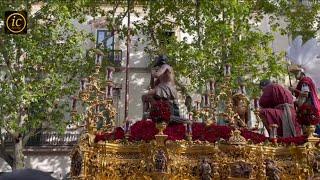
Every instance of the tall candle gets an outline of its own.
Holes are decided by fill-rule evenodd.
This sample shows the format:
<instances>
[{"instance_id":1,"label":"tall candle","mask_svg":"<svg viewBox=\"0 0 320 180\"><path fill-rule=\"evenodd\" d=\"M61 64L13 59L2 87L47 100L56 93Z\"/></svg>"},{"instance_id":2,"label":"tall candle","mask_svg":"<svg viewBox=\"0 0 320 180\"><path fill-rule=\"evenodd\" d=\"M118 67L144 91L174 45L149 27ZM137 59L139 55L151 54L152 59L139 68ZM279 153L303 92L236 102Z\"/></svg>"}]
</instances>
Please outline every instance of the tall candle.
<instances>
[{"instance_id":1,"label":"tall candle","mask_svg":"<svg viewBox=\"0 0 320 180\"><path fill-rule=\"evenodd\" d=\"M129 130L130 126L130 121L128 120L127 122L126 120L125 129L126 134Z\"/></svg>"},{"instance_id":2,"label":"tall candle","mask_svg":"<svg viewBox=\"0 0 320 180\"><path fill-rule=\"evenodd\" d=\"M98 105L100 104L96 105L96 110L95 108L96 113L99 113L100 111L100 105Z\"/></svg>"},{"instance_id":3,"label":"tall candle","mask_svg":"<svg viewBox=\"0 0 320 180\"><path fill-rule=\"evenodd\" d=\"M215 84L214 80L210 80L209 82L209 86L211 94L213 91L214 93L215 88Z\"/></svg>"},{"instance_id":4,"label":"tall candle","mask_svg":"<svg viewBox=\"0 0 320 180\"><path fill-rule=\"evenodd\" d=\"M196 109L199 110L199 101L196 101Z\"/></svg>"},{"instance_id":5,"label":"tall candle","mask_svg":"<svg viewBox=\"0 0 320 180\"><path fill-rule=\"evenodd\" d=\"M72 110L75 111L76 111L76 108L77 100L74 96L72 99Z\"/></svg>"},{"instance_id":6,"label":"tall candle","mask_svg":"<svg viewBox=\"0 0 320 180\"><path fill-rule=\"evenodd\" d=\"M226 64L224 68L224 75L226 76L230 76L231 74L231 66L228 64Z\"/></svg>"},{"instance_id":7,"label":"tall candle","mask_svg":"<svg viewBox=\"0 0 320 180\"><path fill-rule=\"evenodd\" d=\"M80 90L83 91L86 89L86 79L81 79L80 82Z\"/></svg>"},{"instance_id":8,"label":"tall candle","mask_svg":"<svg viewBox=\"0 0 320 180\"><path fill-rule=\"evenodd\" d=\"M112 80L113 76L114 68L112 67L107 67L106 70L106 80Z\"/></svg>"},{"instance_id":9,"label":"tall candle","mask_svg":"<svg viewBox=\"0 0 320 180\"><path fill-rule=\"evenodd\" d=\"M113 94L113 86L110 86L110 95L112 98Z\"/></svg>"},{"instance_id":10,"label":"tall candle","mask_svg":"<svg viewBox=\"0 0 320 180\"><path fill-rule=\"evenodd\" d=\"M208 107L209 105L209 98L208 94L205 94L204 97L205 102L205 106Z\"/></svg>"},{"instance_id":11,"label":"tall candle","mask_svg":"<svg viewBox=\"0 0 320 180\"><path fill-rule=\"evenodd\" d=\"M240 89L242 94L246 94L245 86L244 85L240 85Z\"/></svg>"},{"instance_id":12,"label":"tall candle","mask_svg":"<svg viewBox=\"0 0 320 180\"><path fill-rule=\"evenodd\" d=\"M258 107L258 98L254 98L254 108L257 109L258 109L259 105Z\"/></svg>"},{"instance_id":13,"label":"tall candle","mask_svg":"<svg viewBox=\"0 0 320 180\"><path fill-rule=\"evenodd\" d=\"M108 98L108 93L109 89L108 91L108 86L106 86L105 89L105 97Z\"/></svg>"},{"instance_id":14,"label":"tall candle","mask_svg":"<svg viewBox=\"0 0 320 180\"><path fill-rule=\"evenodd\" d=\"M102 55L98 54L96 55L95 64L100 66L102 63Z\"/></svg>"},{"instance_id":15,"label":"tall candle","mask_svg":"<svg viewBox=\"0 0 320 180\"><path fill-rule=\"evenodd\" d=\"M192 122L192 113L189 113L189 118L188 116L190 122L191 120Z\"/></svg>"},{"instance_id":16,"label":"tall candle","mask_svg":"<svg viewBox=\"0 0 320 180\"><path fill-rule=\"evenodd\" d=\"M192 133L192 124L191 123L187 123L187 131L188 135L191 135Z\"/></svg>"},{"instance_id":17,"label":"tall candle","mask_svg":"<svg viewBox=\"0 0 320 180\"><path fill-rule=\"evenodd\" d=\"M106 98L112 98L113 94L112 90L113 90L112 84L108 84L108 86L106 88Z\"/></svg>"},{"instance_id":18,"label":"tall candle","mask_svg":"<svg viewBox=\"0 0 320 180\"><path fill-rule=\"evenodd\" d=\"M270 127L270 138L277 138L277 131L278 125L276 124L270 124L269 129Z\"/></svg>"}]
</instances>

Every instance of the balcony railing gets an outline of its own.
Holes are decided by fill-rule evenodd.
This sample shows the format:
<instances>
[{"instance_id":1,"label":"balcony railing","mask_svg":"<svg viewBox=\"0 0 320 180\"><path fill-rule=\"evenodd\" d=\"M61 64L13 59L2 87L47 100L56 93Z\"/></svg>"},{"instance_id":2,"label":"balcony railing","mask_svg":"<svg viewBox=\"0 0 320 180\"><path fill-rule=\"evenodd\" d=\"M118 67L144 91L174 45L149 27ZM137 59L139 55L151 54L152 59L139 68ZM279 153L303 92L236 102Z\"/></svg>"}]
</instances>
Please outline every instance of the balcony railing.
<instances>
[{"instance_id":1,"label":"balcony railing","mask_svg":"<svg viewBox=\"0 0 320 180\"><path fill-rule=\"evenodd\" d=\"M45 132L47 133L38 134L34 136L31 137L26 144L26 146L32 147L33 146L72 146L76 144L77 144L80 134L78 133L69 133L61 134L54 132ZM13 145L13 140L11 136L6 136L5 140L5 144L8 145Z\"/></svg>"}]
</instances>

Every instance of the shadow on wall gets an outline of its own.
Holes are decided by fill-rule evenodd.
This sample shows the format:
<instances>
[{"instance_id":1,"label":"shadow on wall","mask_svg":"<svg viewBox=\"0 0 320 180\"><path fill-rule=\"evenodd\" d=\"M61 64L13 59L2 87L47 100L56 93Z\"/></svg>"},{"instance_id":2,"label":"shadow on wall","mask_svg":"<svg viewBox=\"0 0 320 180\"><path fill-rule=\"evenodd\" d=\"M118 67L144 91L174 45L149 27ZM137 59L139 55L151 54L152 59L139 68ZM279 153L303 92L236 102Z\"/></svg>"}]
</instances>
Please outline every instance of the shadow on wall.
<instances>
[{"instance_id":1,"label":"shadow on wall","mask_svg":"<svg viewBox=\"0 0 320 180\"><path fill-rule=\"evenodd\" d=\"M39 170L46 172L49 172L52 176L52 177L56 178L60 180L62 179L66 179L67 174L70 170L70 158L67 153L62 153L58 155L31 155L26 158L25 165L27 168L31 168Z\"/></svg>"},{"instance_id":2,"label":"shadow on wall","mask_svg":"<svg viewBox=\"0 0 320 180\"><path fill-rule=\"evenodd\" d=\"M11 172L11 168L7 162L1 158L0 159L0 173L7 172Z\"/></svg>"}]
</instances>

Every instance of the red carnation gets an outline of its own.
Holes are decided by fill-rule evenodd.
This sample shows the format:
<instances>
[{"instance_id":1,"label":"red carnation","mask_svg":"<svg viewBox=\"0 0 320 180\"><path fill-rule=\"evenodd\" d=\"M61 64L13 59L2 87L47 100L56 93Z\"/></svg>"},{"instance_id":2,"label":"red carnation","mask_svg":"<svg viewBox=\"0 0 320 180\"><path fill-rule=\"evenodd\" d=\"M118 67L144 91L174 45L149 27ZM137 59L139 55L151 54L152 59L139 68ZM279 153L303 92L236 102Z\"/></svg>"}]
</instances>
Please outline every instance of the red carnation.
<instances>
[{"instance_id":1,"label":"red carnation","mask_svg":"<svg viewBox=\"0 0 320 180\"><path fill-rule=\"evenodd\" d=\"M114 132L113 135L114 133L114 139L123 139L125 134L123 129L121 127L117 127Z\"/></svg>"},{"instance_id":2,"label":"red carnation","mask_svg":"<svg viewBox=\"0 0 320 180\"><path fill-rule=\"evenodd\" d=\"M298 122L302 125L308 125L306 126L312 125L316 125L320 122L320 118L317 109L313 106L309 104L305 103L300 107L298 109L297 114Z\"/></svg>"},{"instance_id":3,"label":"red carnation","mask_svg":"<svg viewBox=\"0 0 320 180\"><path fill-rule=\"evenodd\" d=\"M156 134L158 133L158 129L156 127L154 122L152 121L145 120L141 120L133 124L130 128L130 140L133 141L138 141L143 140L148 142L149 141L154 139Z\"/></svg>"},{"instance_id":4,"label":"red carnation","mask_svg":"<svg viewBox=\"0 0 320 180\"><path fill-rule=\"evenodd\" d=\"M161 101L156 101L156 102L152 104L150 111L150 118L154 121L158 123L161 122L167 122L167 124L170 120L171 113L170 106L168 101L160 100Z\"/></svg>"},{"instance_id":5,"label":"red carnation","mask_svg":"<svg viewBox=\"0 0 320 180\"><path fill-rule=\"evenodd\" d=\"M195 140L200 140L200 141L204 140L203 135L205 131L205 124L203 123L193 123L192 126L192 139Z\"/></svg>"},{"instance_id":6,"label":"red carnation","mask_svg":"<svg viewBox=\"0 0 320 180\"><path fill-rule=\"evenodd\" d=\"M279 138L277 139L278 143L282 143L283 144L288 145L292 144L299 145L303 144L307 142L307 137L305 136L297 136L299 137L295 137Z\"/></svg>"},{"instance_id":7,"label":"red carnation","mask_svg":"<svg viewBox=\"0 0 320 180\"><path fill-rule=\"evenodd\" d=\"M100 132L96 133L95 137L94 142L105 141L107 138L107 134L103 132Z\"/></svg>"},{"instance_id":8,"label":"red carnation","mask_svg":"<svg viewBox=\"0 0 320 180\"><path fill-rule=\"evenodd\" d=\"M173 141L177 140L181 140L185 138L186 129L184 125L180 123L178 124L169 124L165 130L164 129L164 134L168 135L168 140L172 140Z\"/></svg>"}]
</instances>

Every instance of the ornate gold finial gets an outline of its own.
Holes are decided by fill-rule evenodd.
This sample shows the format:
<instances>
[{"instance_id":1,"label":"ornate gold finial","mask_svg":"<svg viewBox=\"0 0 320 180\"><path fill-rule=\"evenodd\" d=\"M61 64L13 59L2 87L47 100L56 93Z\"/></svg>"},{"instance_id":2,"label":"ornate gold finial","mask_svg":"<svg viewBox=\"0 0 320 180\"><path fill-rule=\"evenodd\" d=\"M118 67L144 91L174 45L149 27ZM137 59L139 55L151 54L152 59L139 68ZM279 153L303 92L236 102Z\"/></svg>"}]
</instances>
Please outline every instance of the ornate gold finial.
<instances>
[{"instance_id":1,"label":"ornate gold finial","mask_svg":"<svg viewBox=\"0 0 320 180\"><path fill-rule=\"evenodd\" d=\"M229 144L234 145L243 145L247 144L247 143L246 139L242 136L241 137L241 132L237 129L231 132L231 136L228 141Z\"/></svg>"}]
</instances>

